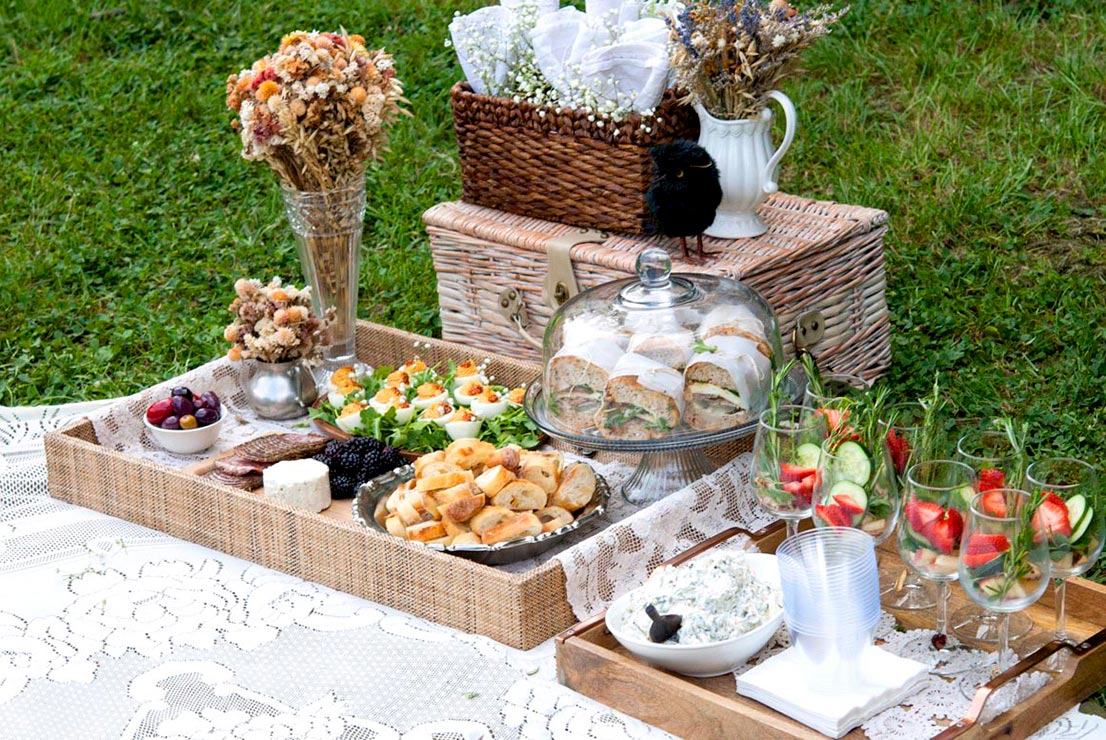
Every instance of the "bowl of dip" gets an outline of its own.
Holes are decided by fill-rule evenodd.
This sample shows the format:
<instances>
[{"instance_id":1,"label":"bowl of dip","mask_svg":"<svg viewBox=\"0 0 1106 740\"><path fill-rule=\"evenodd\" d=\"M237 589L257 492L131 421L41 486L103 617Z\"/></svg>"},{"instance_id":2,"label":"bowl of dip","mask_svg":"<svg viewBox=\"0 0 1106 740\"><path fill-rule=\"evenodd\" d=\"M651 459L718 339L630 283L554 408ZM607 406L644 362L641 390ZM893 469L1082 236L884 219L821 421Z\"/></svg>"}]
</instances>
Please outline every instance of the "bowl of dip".
<instances>
[{"instance_id":1,"label":"bowl of dip","mask_svg":"<svg viewBox=\"0 0 1106 740\"><path fill-rule=\"evenodd\" d=\"M783 613L779 571L775 555L728 550L704 554L680 566L657 568L644 585L621 596L612 603L606 614L607 627L619 643L635 656L661 668L692 677L709 677L727 674L745 663L766 645L782 624ZM644 610L651 603L660 614L680 614L683 623L674 637L663 643L651 642L648 632L651 621Z\"/></svg>"}]
</instances>

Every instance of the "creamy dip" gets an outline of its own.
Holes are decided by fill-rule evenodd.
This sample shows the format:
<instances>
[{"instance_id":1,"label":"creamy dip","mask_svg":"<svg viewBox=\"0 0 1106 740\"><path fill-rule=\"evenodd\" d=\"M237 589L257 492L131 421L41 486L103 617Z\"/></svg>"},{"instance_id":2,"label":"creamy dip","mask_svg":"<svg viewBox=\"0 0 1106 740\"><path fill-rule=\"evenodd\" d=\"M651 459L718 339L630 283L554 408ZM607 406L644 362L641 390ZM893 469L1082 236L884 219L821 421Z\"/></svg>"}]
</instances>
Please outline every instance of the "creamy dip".
<instances>
[{"instance_id":1,"label":"creamy dip","mask_svg":"<svg viewBox=\"0 0 1106 740\"><path fill-rule=\"evenodd\" d=\"M750 567L742 550L709 552L677 567L658 567L643 586L631 593L621 628L631 637L647 642L652 621L644 610L651 603L660 614L679 614L682 618L682 627L668 643L701 644L729 640L751 631L775 617L782 608L782 595L778 588L759 580Z\"/></svg>"}]
</instances>

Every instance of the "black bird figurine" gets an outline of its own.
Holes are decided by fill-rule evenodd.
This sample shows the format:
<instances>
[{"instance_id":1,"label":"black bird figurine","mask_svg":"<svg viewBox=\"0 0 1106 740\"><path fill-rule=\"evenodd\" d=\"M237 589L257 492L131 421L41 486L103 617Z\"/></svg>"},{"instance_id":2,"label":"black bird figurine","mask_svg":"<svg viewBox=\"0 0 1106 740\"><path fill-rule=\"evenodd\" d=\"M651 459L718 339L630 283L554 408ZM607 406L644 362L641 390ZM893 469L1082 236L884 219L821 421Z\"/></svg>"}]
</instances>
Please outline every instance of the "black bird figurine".
<instances>
[{"instance_id":1,"label":"black bird figurine","mask_svg":"<svg viewBox=\"0 0 1106 740\"><path fill-rule=\"evenodd\" d=\"M717 166L706 150L691 141L678 141L671 144L653 146L650 151L654 167L652 180L646 194L646 202L652 213L657 231L669 237L680 237L684 259L690 259L687 236L697 236L697 250L699 257L706 257L701 234L713 223L722 195Z\"/></svg>"}]
</instances>

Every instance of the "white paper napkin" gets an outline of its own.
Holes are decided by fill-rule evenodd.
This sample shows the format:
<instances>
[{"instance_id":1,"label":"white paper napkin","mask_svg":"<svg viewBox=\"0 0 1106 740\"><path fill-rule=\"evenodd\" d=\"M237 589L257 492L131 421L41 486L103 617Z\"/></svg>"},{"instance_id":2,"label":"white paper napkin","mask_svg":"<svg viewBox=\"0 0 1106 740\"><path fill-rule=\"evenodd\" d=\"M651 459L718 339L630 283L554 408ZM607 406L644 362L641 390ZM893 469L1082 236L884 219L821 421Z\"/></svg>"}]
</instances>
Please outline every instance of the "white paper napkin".
<instances>
[{"instance_id":1,"label":"white paper napkin","mask_svg":"<svg viewBox=\"0 0 1106 740\"><path fill-rule=\"evenodd\" d=\"M797 648L793 647L772 657L738 677L737 684L738 693L767 705L830 737L839 738L875 714L900 703L915 692L928 675L928 667L919 662L899 657L874 646L867 646L860 659L860 682L855 690L831 694L812 690L802 678L811 668Z\"/></svg>"}]
</instances>

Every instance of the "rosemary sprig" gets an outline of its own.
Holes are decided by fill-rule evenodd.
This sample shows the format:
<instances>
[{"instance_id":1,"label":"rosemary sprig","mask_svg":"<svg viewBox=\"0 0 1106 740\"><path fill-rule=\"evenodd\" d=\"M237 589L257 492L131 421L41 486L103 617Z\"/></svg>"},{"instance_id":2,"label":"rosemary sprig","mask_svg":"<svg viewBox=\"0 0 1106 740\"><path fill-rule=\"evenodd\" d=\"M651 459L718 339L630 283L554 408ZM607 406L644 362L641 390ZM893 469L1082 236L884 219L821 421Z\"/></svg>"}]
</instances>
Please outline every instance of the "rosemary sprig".
<instances>
[{"instance_id":1,"label":"rosemary sprig","mask_svg":"<svg viewBox=\"0 0 1106 740\"><path fill-rule=\"evenodd\" d=\"M943 416L946 403L940 392L939 375L935 374L934 381L930 395L925 398L919 400L919 404L924 408L923 417L917 433L917 442L911 460L913 464L921 463L939 459L944 446L942 438L943 434Z\"/></svg>"},{"instance_id":2,"label":"rosemary sprig","mask_svg":"<svg viewBox=\"0 0 1106 740\"><path fill-rule=\"evenodd\" d=\"M811 353L804 350L799 353L799 359L804 369L808 383L812 392L819 397L824 397L826 393L820 370L817 366L815 359Z\"/></svg>"},{"instance_id":3,"label":"rosemary sprig","mask_svg":"<svg viewBox=\"0 0 1106 740\"><path fill-rule=\"evenodd\" d=\"M770 391L768 397L767 408L768 412L767 417L768 421L774 426L778 425L778 421L779 407L789 401L785 394L784 390L788 376L795 365L796 360L792 359L776 372L773 377Z\"/></svg>"},{"instance_id":4,"label":"rosemary sprig","mask_svg":"<svg viewBox=\"0 0 1106 740\"><path fill-rule=\"evenodd\" d=\"M992 425L1004 433L1010 446L1013 459L1008 472L1008 477L1005 484L1008 488L1020 489L1025 480L1025 473L1028 461L1025 450L1028 433L1028 424L1024 422L1016 428L1014 421L1008 416L1003 416L993 420Z\"/></svg>"},{"instance_id":5,"label":"rosemary sprig","mask_svg":"<svg viewBox=\"0 0 1106 740\"><path fill-rule=\"evenodd\" d=\"M1035 567L1028 561L1029 554L1036 545L1034 539L1036 533L1031 521L1045 496L1044 492L1038 491L1030 495L1029 500L1018 509L1019 528L1017 533L1010 543L1010 547L1004 555L1003 569L1004 579L1001 587L995 595L998 600L1004 599L1012 588L1023 578L1030 574Z\"/></svg>"}]
</instances>

